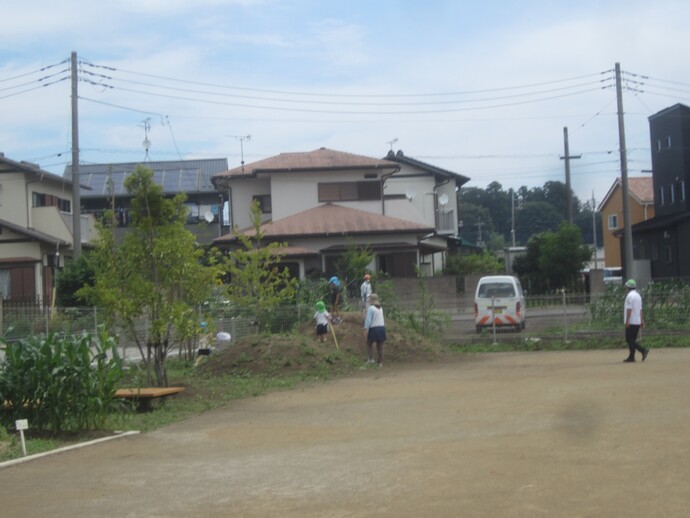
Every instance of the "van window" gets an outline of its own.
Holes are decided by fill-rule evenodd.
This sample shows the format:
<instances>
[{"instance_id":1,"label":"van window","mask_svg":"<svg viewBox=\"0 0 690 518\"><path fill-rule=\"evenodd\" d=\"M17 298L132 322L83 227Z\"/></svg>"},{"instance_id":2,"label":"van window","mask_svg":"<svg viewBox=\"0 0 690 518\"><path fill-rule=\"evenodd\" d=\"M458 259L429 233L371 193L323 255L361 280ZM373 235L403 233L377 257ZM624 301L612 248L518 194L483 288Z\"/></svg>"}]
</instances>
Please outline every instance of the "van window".
<instances>
[{"instance_id":1,"label":"van window","mask_svg":"<svg viewBox=\"0 0 690 518\"><path fill-rule=\"evenodd\" d=\"M483 298L500 297L515 297L516 295L513 283L507 282L496 282L492 283L485 283L480 285L478 296Z\"/></svg>"}]
</instances>

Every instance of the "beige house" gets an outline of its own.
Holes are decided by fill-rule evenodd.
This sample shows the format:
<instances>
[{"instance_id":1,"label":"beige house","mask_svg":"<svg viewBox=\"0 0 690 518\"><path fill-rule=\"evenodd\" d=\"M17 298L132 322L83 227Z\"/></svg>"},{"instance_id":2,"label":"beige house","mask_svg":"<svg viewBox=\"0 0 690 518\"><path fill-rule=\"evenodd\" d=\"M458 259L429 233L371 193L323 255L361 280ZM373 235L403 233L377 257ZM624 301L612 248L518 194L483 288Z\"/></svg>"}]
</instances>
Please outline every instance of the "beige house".
<instances>
[{"instance_id":1,"label":"beige house","mask_svg":"<svg viewBox=\"0 0 690 518\"><path fill-rule=\"evenodd\" d=\"M622 267L621 240L621 233L624 227L622 184L622 179L618 177L600 204L598 210L602 215L603 239L605 254L605 267ZM628 181L629 201L631 220L631 225L653 218L655 214L653 181L651 177L629 177Z\"/></svg>"},{"instance_id":2,"label":"beige house","mask_svg":"<svg viewBox=\"0 0 690 518\"><path fill-rule=\"evenodd\" d=\"M25 162L16 162L7 158L0 152L0 295L5 299L50 302L55 272L72 256L73 248L72 221L72 184L69 180L42 170L36 165ZM96 237L95 219L91 216L81 216L82 243L86 245Z\"/></svg>"},{"instance_id":3,"label":"beige house","mask_svg":"<svg viewBox=\"0 0 690 518\"><path fill-rule=\"evenodd\" d=\"M311 152L285 153L227 171L212 178L214 185L229 201L229 215L232 228L246 231L250 225L250 204L257 199L262 211L262 232L267 240L287 244L285 262L299 278L317 273L334 274L336 261L351 244L369 247L375 257L368 269L397 277L414 276L418 266L427 276L443 268L449 244L458 240L456 192L469 178L407 157L399 151L381 159L321 148ZM228 234L214 241L219 246L231 248L237 244L233 234Z\"/></svg>"}]
</instances>

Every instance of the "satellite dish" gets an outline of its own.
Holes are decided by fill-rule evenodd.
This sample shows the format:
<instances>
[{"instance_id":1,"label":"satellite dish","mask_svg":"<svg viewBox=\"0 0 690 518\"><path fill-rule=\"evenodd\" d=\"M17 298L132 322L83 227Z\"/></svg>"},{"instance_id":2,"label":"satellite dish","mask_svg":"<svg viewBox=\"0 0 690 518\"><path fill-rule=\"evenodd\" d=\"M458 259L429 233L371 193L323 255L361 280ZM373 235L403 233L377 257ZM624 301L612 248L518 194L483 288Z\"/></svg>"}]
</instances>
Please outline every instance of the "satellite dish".
<instances>
[{"instance_id":1,"label":"satellite dish","mask_svg":"<svg viewBox=\"0 0 690 518\"><path fill-rule=\"evenodd\" d=\"M204 215L204 218L206 222L210 223L213 221L214 217L213 213L210 211L206 211Z\"/></svg>"},{"instance_id":2,"label":"satellite dish","mask_svg":"<svg viewBox=\"0 0 690 518\"><path fill-rule=\"evenodd\" d=\"M447 204L449 200L448 195L444 193L440 195L438 200L440 205L443 206L447 205Z\"/></svg>"},{"instance_id":3,"label":"satellite dish","mask_svg":"<svg viewBox=\"0 0 690 518\"><path fill-rule=\"evenodd\" d=\"M416 193L414 189L410 187L411 188L407 188L405 192L405 195L408 200L408 201L412 201L416 195Z\"/></svg>"}]
</instances>

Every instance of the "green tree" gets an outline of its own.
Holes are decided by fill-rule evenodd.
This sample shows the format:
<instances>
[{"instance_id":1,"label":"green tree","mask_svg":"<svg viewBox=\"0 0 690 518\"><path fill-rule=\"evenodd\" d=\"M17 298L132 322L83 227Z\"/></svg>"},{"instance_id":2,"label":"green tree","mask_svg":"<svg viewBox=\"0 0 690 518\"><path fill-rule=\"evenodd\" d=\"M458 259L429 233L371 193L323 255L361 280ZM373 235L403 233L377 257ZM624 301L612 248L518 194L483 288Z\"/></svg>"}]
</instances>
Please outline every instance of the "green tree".
<instances>
[{"instance_id":1,"label":"green tree","mask_svg":"<svg viewBox=\"0 0 690 518\"><path fill-rule=\"evenodd\" d=\"M280 250L286 244L274 242L262 245L263 234L261 228L261 212L259 203L255 200L251 207L252 229L247 233L233 232L240 244L239 248L230 252L222 265L226 275L229 276L230 282L224 285L228 299L238 307L250 311L260 322L264 322L269 311L294 300L298 285L297 279L292 278L287 268L280 268L280 262L284 255Z\"/></svg>"},{"instance_id":2,"label":"green tree","mask_svg":"<svg viewBox=\"0 0 690 518\"><path fill-rule=\"evenodd\" d=\"M513 270L520 277L531 292L544 293L560 289L573 290L577 289L580 277L580 272L591 256L591 249L582 243L581 235L578 227L564 222L557 232L547 231L534 236L528 241L526 254L516 258L513 264Z\"/></svg>"},{"instance_id":3,"label":"green tree","mask_svg":"<svg viewBox=\"0 0 690 518\"><path fill-rule=\"evenodd\" d=\"M516 244L523 244L527 242L531 236L547 231L553 231L557 230L563 218L553 206L546 202L525 202L520 210L516 211L515 218Z\"/></svg>"},{"instance_id":4,"label":"green tree","mask_svg":"<svg viewBox=\"0 0 690 518\"><path fill-rule=\"evenodd\" d=\"M367 267L372 261L374 257L373 253L368 245L357 245L351 237L348 241L347 251L340 256L336 262L336 269L340 276L346 287L347 293L350 297L359 298L359 290L363 276Z\"/></svg>"},{"instance_id":5,"label":"green tree","mask_svg":"<svg viewBox=\"0 0 690 518\"><path fill-rule=\"evenodd\" d=\"M463 276L472 274L487 275L501 274L505 268L503 262L492 253L485 251L479 254L457 255L453 255L448 258L444 273L459 276Z\"/></svg>"},{"instance_id":6,"label":"green tree","mask_svg":"<svg viewBox=\"0 0 690 518\"><path fill-rule=\"evenodd\" d=\"M182 194L170 199L164 197L161 186L154 183L152 170L137 165L136 171L125 180L126 190L133 195L131 206L132 225L120 241L115 238L115 224L113 220L101 227L94 253L96 268L95 283L77 292L105 310L112 323L122 326L137 344L146 369L147 383L152 384L154 375L157 386L167 386L168 382L165 363L169 352L175 345L189 338L198 331L197 307L209 296L218 275L217 267L201 265L203 252L196 244L194 235L185 229L187 210L183 203L186 197Z\"/></svg>"},{"instance_id":7,"label":"green tree","mask_svg":"<svg viewBox=\"0 0 690 518\"><path fill-rule=\"evenodd\" d=\"M55 282L56 290L56 301L59 306L64 307L77 307L83 305L84 302L83 297L78 297L78 291L85 286L89 286L93 285L95 276L95 264L90 254L86 251L77 259L66 262L65 266L56 276Z\"/></svg>"}]
</instances>

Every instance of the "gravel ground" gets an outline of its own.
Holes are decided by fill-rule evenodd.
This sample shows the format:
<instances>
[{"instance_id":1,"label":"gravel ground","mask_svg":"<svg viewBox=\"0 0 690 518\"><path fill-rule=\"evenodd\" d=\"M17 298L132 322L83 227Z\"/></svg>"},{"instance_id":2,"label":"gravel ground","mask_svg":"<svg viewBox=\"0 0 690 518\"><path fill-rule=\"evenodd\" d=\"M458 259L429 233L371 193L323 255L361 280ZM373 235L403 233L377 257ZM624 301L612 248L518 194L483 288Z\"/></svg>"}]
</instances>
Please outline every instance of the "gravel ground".
<instances>
[{"instance_id":1,"label":"gravel ground","mask_svg":"<svg viewBox=\"0 0 690 518\"><path fill-rule=\"evenodd\" d=\"M690 499L690 396L690 349L654 349L645 363L623 364L624 350L609 351L572 351L458 355L449 361L368 370L355 377L244 400L151 433L137 435L47 457L0 470L0 501L3 516L22 517L207 517L245 516L249 517L454 516L482 517L687 516Z\"/></svg>"}]
</instances>

